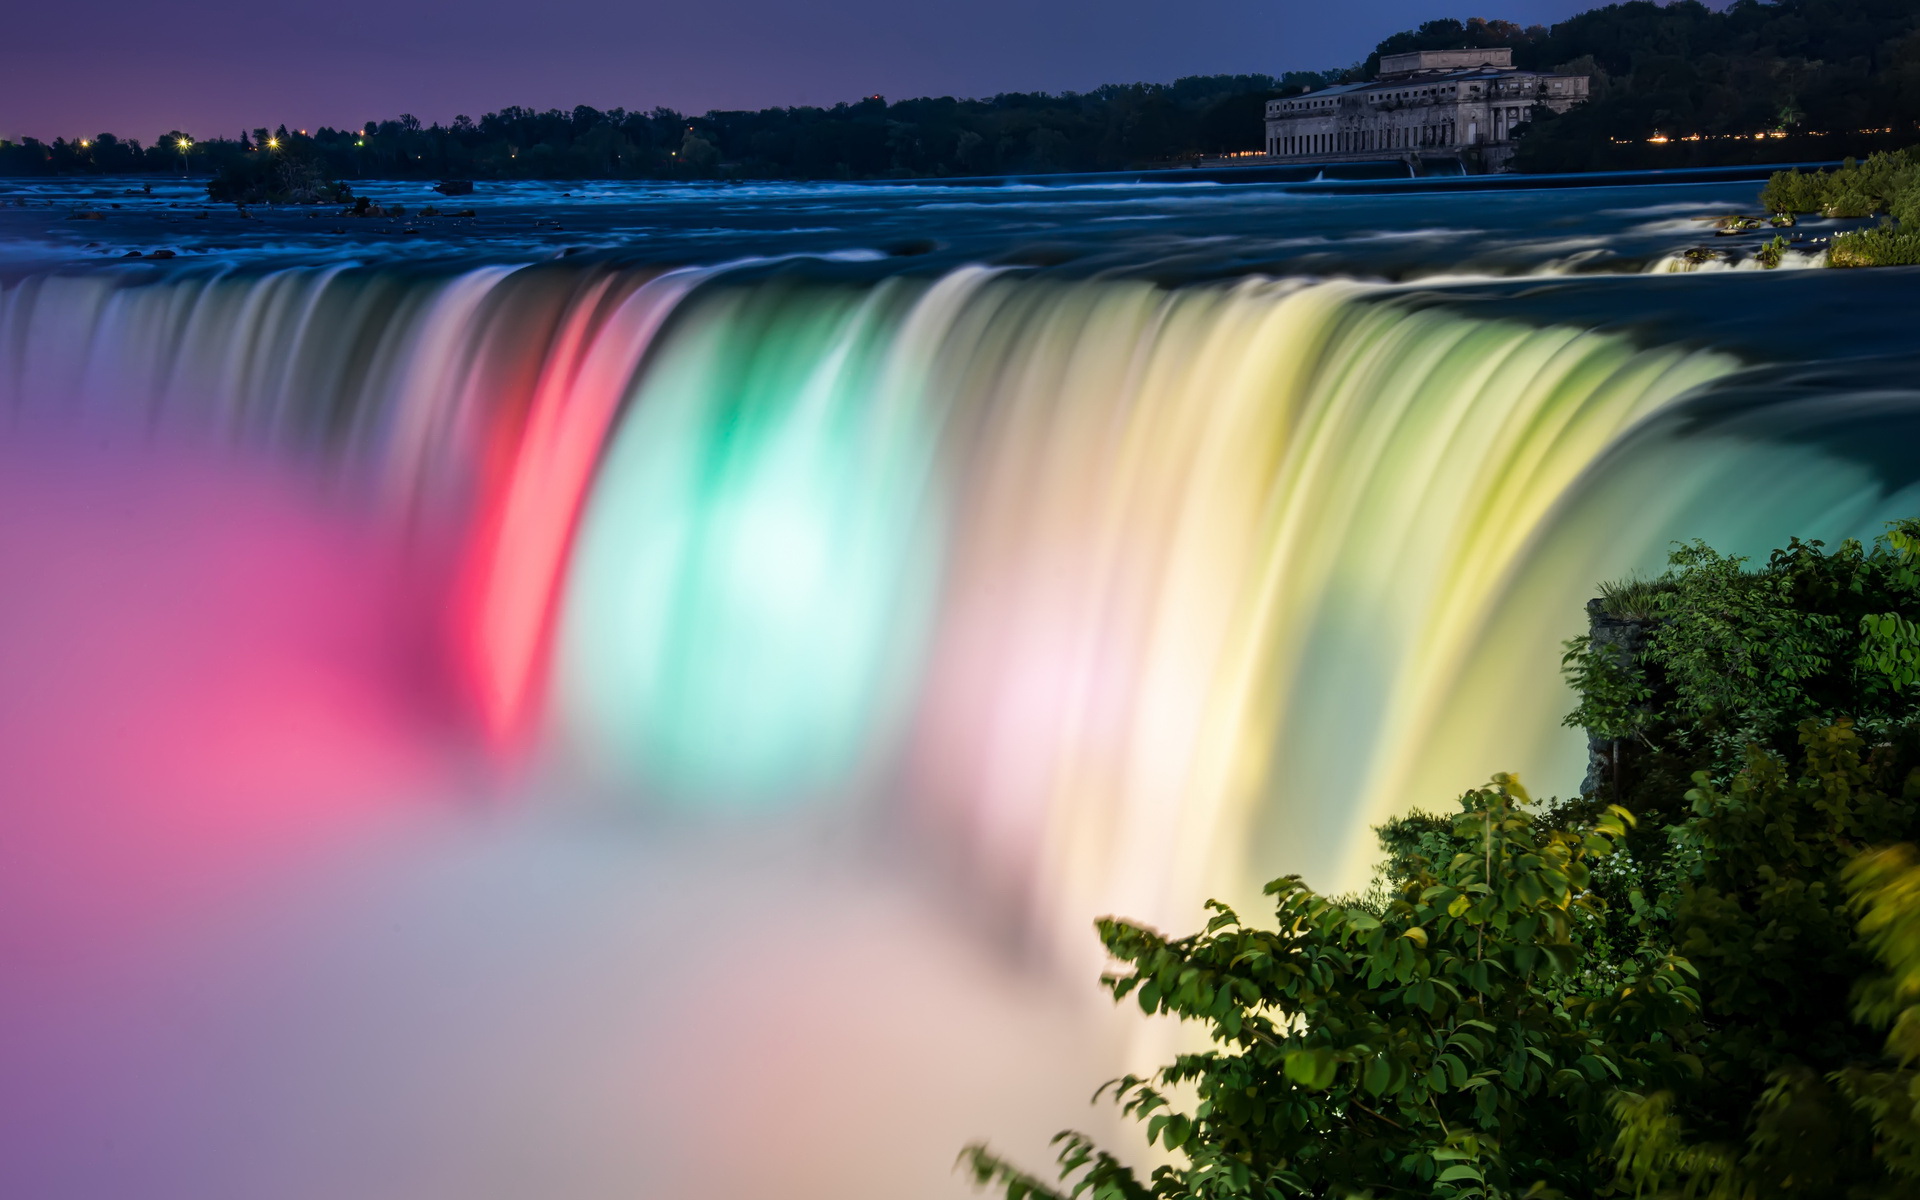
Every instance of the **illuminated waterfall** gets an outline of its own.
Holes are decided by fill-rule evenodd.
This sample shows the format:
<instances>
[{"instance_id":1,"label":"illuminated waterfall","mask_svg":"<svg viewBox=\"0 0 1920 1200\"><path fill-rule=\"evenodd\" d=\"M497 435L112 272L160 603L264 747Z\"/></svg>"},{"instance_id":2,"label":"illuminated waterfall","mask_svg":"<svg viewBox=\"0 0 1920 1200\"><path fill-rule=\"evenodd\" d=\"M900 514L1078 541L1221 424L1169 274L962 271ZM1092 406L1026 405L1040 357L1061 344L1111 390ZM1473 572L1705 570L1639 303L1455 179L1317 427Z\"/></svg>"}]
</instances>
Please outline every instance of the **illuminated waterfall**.
<instances>
[{"instance_id":1,"label":"illuminated waterfall","mask_svg":"<svg viewBox=\"0 0 1920 1200\"><path fill-rule=\"evenodd\" d=\"M1577 629L1594 580L1657 565L1670 538L1700 536L1746 551L1798 534L1861 534L1908 501L1819 450L1735 439L1685 445L1657 416L1740 365L1721 353L1411 305L1388 287L1260 279L1174 288L1124 280L1062 281L985 268L862 284L557 265L450 272L351 269L28 276L0 288L0 396L15 435L75 425L121 440L210 439L320 468L332 492L454 558L444 626L478 723L497 745L609 782L654 804L739 810L803 803L871 804L949 854L1048 942L1081 945L1088 916L1113 911L1184 928L1208 894L1246 901L1265 877L1292 870L1333 889L1364 881L1372 823L1415 805L1435 806L1499 768L1563 791L1577 778L1580 739L1561 728L1556 641Z\"/></svg>"}]
</instances>

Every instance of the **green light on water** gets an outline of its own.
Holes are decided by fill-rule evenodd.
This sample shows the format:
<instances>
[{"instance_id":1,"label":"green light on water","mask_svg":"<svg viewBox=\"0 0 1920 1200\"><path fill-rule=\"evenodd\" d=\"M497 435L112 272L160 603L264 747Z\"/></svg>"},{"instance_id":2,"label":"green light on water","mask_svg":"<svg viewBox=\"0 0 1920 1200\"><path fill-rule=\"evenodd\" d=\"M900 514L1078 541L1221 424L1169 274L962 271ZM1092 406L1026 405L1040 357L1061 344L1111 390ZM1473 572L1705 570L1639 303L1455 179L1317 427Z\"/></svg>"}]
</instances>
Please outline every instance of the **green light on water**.
<instances>
[{"instance_id":1,"label":"green light on water","mask_svg":"<svg viewBox=\"0 0 1920 1200\"><path fill-rule=\"evenodd\" d=\"M914 659L929 575L922 516L930 438L917 420L874 393L884 371L885 297L836 305L815 295L804 306L723 298L686 317L650 369L600 471L577 550L559 648L557 699L566 735L601 761L684 803L763 803L819 792L843 783L893 724L887 718Z\"/></svg>"}]
</instances>

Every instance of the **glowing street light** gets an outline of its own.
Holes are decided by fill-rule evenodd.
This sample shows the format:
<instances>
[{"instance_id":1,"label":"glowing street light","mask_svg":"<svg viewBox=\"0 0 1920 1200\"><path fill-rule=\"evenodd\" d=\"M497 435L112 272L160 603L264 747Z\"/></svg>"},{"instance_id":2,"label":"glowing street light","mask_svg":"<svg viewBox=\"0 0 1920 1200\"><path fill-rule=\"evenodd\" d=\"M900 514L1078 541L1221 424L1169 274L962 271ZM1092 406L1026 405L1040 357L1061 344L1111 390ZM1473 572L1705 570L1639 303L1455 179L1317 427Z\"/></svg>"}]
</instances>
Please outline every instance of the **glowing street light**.
<instances>
[{"instance_id":1,"label":"glowing street light","mask_svg":"<svg viewBox=\"0 0 1920 1200\"><path fill-rule=\"evenodd\" d=\"M277 149L279 146L279 139L276 137L270 137L267 141L267 145L269 149Z\"/></svg>"}]
</instances>

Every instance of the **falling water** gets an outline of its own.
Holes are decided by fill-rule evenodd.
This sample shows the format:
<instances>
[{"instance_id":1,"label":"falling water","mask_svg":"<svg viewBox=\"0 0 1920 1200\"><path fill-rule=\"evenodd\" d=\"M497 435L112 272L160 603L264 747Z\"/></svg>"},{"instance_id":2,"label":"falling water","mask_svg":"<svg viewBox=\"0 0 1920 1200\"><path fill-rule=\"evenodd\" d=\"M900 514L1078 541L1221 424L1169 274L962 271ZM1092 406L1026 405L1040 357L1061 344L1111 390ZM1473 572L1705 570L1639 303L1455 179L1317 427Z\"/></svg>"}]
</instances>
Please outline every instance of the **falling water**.
<instances>
[{"instance_id":1,"label":"falling water","mask_svg":"<svg viewBox=\"0 0 1920 1200\"><path fill-rule=\"evenodd\" d=\"M1132 281L1050 281L983 267L862 284L558 266L436 273L342 268L192 273L144 282L103 274L30 276L0 291L0 395L15 429L81 426L111 440L209 442L307 466L335 496L422 543L456 545L442 624L450 672L497 752L609 784L656 805L735 810L814 804L866 805L939 847L1046 941L1080 943L1088 916L1115 910L1178 926L1208 894L1246 899L1265 877L1292 870L1337 890L1365 879L1370 824L1516 765L1561 790L1575 778L1578 739L1562 730L1552 651L1596 578L1656 564L1668 539L1699 534L1750 547L1787 534L1868 531L1897 499L1845 464L1793 449L1688 450L1689 470L1648 421L1741 366L1726 354L1568 327L1464 316L1376 286L1260 280L1172 288ZM1798 482L1753 495L1753 458Z\"/></svg>"},{"instance_id":2,"label":"falling water","mask_svg":"<svg viewBox=\"0 0 1920 1200\"><path fill-rule=\"evenodd\" d=\"M937 876L1069 980L1096 965L1089 918L1109 911L1187 929L1209 895L1252 906L1262 880L1293 871L1332 891L1366 880L1372 824L1515 768L1541 792L1571 789L1583 759L1556 664L1596 580L1657 567L1677 537L1756 554L1790 536L1860 536L1917 506L1897 436L1847 431L1880 396L1775 378L1724 349L1400 286L1265 277L1180 285L975 266L941 272L545 264L22 273L0 286L0 780L11 814L0 865L0 949L28 970L0 976L1 1145L36 1195L232 1196L870 1193L934 1192L957 1143L986 1132L1032 1159L1117 1056L1082 1009L1053 1009L919 905ZM380 821L406 828L295 889L343 931L268 893ZM833 849L849 828L907 867L898 889ZM197 920L244 949L192 951L167 931ZM716 1190L701 1164L741 1137L754 1145ZM893 1164L849 1181L833 1147L847 1151ZM114 1156L95 1153L96 1125L129 1139Z\"/></svg>"}]
</instances>

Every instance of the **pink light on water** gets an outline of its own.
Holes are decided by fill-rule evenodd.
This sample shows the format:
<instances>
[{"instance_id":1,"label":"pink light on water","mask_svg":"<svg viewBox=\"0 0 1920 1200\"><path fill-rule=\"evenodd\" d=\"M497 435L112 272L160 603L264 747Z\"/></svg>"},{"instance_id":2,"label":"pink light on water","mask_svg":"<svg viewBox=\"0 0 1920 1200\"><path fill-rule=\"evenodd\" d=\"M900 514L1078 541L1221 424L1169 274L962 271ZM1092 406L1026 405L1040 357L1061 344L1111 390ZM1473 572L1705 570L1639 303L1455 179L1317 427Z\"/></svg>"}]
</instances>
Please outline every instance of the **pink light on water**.
<instances>
[{"instance_id":1,"label":"pink light on water","mask_svg":"<svg viewBox=\"0 0 1920 1200\"><path fill-rule=\"evenodd\" d=\"M573 302L545 351L545 363L525 405L503 411L500 437L502 465L490 487L475 528L459 592L456 617L463 660L488 731L498 746L519 747L537 727L557 596L582 505L599 455L641 358L662 321L701 273L684 270L634 287L632 275L610 276L587 288Z\"/></svg>"},{"instance_id":2,"label":"pink light on water","mask_svg":"<svg viewBox=\"0 0 1920 1200\"><path fill-rule=\"evenodd\" d=\"M0 454L0 662L0 793L7 797L8 835L0 841L0 952L15 969L33 961L47 971L9 971L14 980L56 981L70 968L89 969L176 923L190 922L329 841L446 787L453 727L423 631L431 599L377 543L319 513L298 486L186 459L98 455L67 444L25 447L15 441Z\"/></svg>"}]
</instances>

